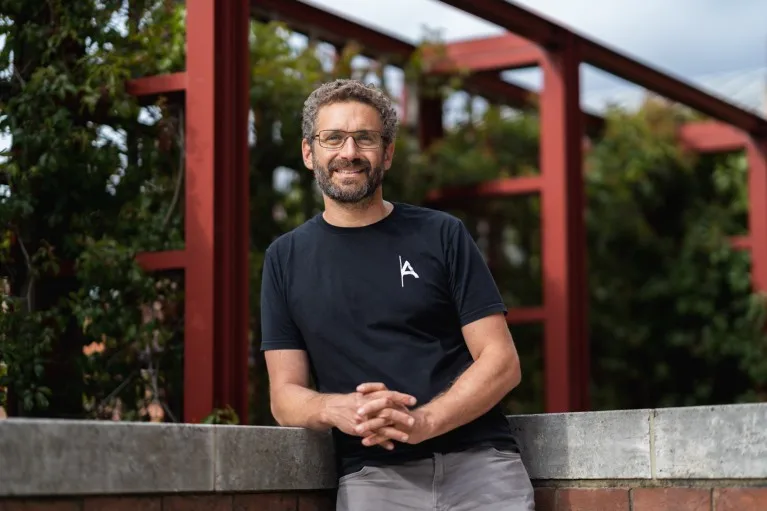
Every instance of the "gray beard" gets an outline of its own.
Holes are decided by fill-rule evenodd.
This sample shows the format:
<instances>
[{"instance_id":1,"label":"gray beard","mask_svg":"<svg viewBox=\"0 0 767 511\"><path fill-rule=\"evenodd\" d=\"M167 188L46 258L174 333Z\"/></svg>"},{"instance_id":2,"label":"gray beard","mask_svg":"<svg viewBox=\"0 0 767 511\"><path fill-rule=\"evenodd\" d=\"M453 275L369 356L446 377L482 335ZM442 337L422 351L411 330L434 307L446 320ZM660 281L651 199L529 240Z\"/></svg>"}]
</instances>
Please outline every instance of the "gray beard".
<instances>
[{"instance_id":1,"label":"gray beard","mask_svg":"<svg viewBox=\"0 0 767 511\"><path fill-rule=\"evenodd\" d=\"M321 165L313 155L314 175L320 190L329 198L341 204L352 205L367 202L381 185L384 177L384 171L382 167L371 167L366 160L357 160L351 161L343 159L335 160L327 169ZM341 186L332 181L332 172L348 167L361 168L365 178L362 182L351 186Z\"/></svg>"}]
</instances>

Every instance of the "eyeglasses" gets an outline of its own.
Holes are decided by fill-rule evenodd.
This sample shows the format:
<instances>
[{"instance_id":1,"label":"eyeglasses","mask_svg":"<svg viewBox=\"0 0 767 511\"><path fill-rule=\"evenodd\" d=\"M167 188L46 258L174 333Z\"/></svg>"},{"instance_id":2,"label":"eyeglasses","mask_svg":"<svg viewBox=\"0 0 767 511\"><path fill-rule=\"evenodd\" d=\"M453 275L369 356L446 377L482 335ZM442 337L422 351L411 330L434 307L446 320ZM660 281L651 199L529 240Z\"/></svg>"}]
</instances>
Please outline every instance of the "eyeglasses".
<instances>
[{"instance_id":1,"label":"eyeglasses","mask_svg":"<svg viewBox=\"0 0 767 511\"><path fill-rule=\"evenodd\" d=\"M367 130L363 130L352 132L348 132L341 130L321 130L314 138L318 139L320 145L325 148L332 149L340 149L345 143L347 139L351 136L359 149L375 149L380 147L382 140L382 136L380 132Z\"/></svg>"}]
</instances>

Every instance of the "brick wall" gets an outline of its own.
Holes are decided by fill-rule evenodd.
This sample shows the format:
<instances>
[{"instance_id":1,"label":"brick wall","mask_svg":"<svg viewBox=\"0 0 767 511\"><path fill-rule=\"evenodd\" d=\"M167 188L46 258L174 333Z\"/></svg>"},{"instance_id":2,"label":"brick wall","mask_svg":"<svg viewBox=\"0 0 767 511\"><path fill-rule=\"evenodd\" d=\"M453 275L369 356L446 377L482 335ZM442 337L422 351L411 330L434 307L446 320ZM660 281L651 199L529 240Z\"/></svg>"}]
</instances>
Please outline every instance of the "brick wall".
<instances>
[{"instance_id":1,"label":"brick wall","mask_svg":"<svg viewBox=\"0 0 767 511\"><path fill-rule=\"evenodd\" d=\"M72 497L33 499L0 499L0 511L220 511L331 511L335 510L334 491L323 491L287 492L242 494L172 495L142 496L95 496L82 498Z\"/></svg>"},{"instance_id":2,"label":"brick wall","mask_svg":"<svg viewBox=\"0 0 767 511\"><path fill-rule=\"evenodd\" d=\"M538 487L536 491L536 511L767 511L767 487L741 487L695 488L685 487L647 488L626 486L610 488L560 488ZM335 507L334 492L330 490L320 491L231 494L183 495L131 496L55 497L33 499L17 498L0 499L0 511L235 511L333 511Z\"/></svg>"},{"instance_id":3,"label":"brick wall","mask_svg":"<svg viewBox=\"0 0 767 511\"><path fill-rule=\"evenodd\" d=\"M156 424L10 419L0 421L0 511L126 510L171 511L191 510L326 511L334 509L335 477L330 436L296 428ZM510 424L521 442L523 459L536 487L536 510L546 511L767 511L767 403L761 404L584 413L534 415L510 417Z\"/></svg>"},{"instance_id":4,"label":"brick wall","mask_svg":"<svg viewBox=\"0 0 767 511\"><path fill-rule=\"evenodd\" d=\"M715 488L693 487L627 487L595 488L552 488L540 487L536 489L536 511L767 511L767 487L721 487Z\"/></svg>"}]
</instances>

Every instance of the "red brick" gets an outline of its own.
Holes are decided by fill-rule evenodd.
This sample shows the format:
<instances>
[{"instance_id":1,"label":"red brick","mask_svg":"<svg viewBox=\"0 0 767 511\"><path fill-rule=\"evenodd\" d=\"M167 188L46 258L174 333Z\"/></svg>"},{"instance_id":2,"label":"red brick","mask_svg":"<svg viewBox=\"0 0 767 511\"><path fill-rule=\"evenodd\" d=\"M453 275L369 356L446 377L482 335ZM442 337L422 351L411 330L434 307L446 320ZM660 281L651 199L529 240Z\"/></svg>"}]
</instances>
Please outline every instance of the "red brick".
<instances>
[{"instance_id":1,"label":"red brick","mask_svg":"<svg viewBox=\"0 0 767 511\"><path fill-rule=\"evenodd\" d=\"M556 490L553 488L536 488L534 497L535 501L535 507L536 511L555 511L555 506Z\"/></svg>"},{"instance_id":2,"label":"red brick","mask_svg":"<svg viewBox=\"0 0 767 511\"><path fill-rule=\"evenodd\" d=\"M631 491L632 503L632 511L710 511L711 507L711 489L679 488L638 488Z\"/></svg>"},{"instance_id":3,"label":"red brick","mask_svg":"<svg viewBox=\"0 0 767 511\"><path fill-rule=\"evenodd\" d=\"M232 511L297 511L298 505L298 499L294 494L282 493L263 493L259 494L238 494L234 496Z\"/></svg>"},{"instance_id":4,"label":"red brick","mask_svg":"<svg viewBox=\"0 0 767 511\"><path fill-rule=\"evenodd\" d=\"M224 495L175 495L163 497L163 511L232 511L232 497Z\"/></svg>"},{"instance_id":5,"label":"red brick","mask_svg":"<svg viewBox=\"0 0 767 511\"><path fill-rule=\"evenodd\" d=\"M162 511L162 501L160 497L95 497L91 498L86 498L84 502L83 511L134 511L138 510L145 511Z\"/></svg>"},{"instance_id":6,"label":"red brick","mask_svg":"<svg viewBox=\"0 0 767 511\"><path fill-rule=\"evenodd\" d=\"M82 502L78 499L10 499L4 501L0 499L0 511L81 511L82 507Z\"/></svg>"},{"instance_id":7,"label":"red brick","mask_svg":"<svg viewBox=\"0 0 767 511\"><path fill-rule=\"evenodd\" d=\"M630 511L629 497L629 493L628 489L558 489L557 494L556 511Z\"/></svg>"},{"instance_id":8,"label":"red brick","mask_svg":"<svg viewBox=\"0 0 767 511\"><path fill-rule=\"evenodd\" d=\"M312 492L310 493L303 493L299 495L298 502L298 511L335 511L336 503L336 497L335 492Z\"/></svg>"},{"instance_id":9,"label":"red brick","mask_svg":"<svg viewBox=\"0 0 767 511\"><path fill-rule=\"evenodd\" d=\"M720 489L714 489L714 509L717 511L762 511L767 510L767 488L722 488Z\"/></svg>"},{"instance_id":10,"label":"red brick","mask_svg":"<svg viewBox=\"0 0 767 511\"><path fill-rule=\"evenodd\" d=\"M10 499L8 500L0 500L0 511L80 511L82 508L82 502L78 499Z\"/></svg>"}]
</instances>

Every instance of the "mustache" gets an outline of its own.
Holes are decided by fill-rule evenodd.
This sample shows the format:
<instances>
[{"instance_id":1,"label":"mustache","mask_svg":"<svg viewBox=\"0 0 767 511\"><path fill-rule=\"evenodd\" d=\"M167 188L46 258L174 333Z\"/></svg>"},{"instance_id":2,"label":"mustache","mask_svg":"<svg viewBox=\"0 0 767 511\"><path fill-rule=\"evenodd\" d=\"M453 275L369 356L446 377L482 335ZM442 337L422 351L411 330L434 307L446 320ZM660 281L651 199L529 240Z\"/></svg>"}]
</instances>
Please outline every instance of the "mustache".
<instances>
[{"instance_id":1,"label":"mustache","mask_svg":"<svg viewBox=\"0 0 767 511\"><path fill-rule=\"evenodd\" d=\"M331 171L342 170L348 168L356 168L365 171L369 171L371 167L370 163L367 160L359 159L360 158L352 160L346 159L336 159L328 166L328 170Z\"/></svg>"}]
</instances>

